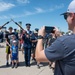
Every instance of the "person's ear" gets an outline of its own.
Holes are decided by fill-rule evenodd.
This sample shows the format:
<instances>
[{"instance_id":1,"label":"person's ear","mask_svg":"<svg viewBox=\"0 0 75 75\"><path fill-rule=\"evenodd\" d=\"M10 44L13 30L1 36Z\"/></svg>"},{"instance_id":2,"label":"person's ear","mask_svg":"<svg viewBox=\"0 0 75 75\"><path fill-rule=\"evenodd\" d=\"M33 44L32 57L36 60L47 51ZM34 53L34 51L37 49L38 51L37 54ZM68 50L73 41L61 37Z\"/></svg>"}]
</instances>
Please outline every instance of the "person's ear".
<instances>
[{"instance_id":1,"label":"person's ear","mask_svg":"<svg viewBox=\"0 0 75 75\"><path fill-rule=\"evenodd\" d=\"M75 17L75 14L73 13L71 13L70 16L73 21Z\"/></svg>"}]
</instances>

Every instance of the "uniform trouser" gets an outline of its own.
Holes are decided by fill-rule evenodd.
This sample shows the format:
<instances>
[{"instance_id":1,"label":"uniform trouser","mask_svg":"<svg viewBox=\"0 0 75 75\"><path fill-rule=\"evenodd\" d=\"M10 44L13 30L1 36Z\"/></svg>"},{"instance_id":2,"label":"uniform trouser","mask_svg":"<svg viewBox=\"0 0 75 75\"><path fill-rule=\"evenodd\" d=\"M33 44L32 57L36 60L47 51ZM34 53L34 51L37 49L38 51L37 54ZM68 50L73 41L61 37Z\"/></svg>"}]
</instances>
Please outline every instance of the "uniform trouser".
<instances>
[{"instance_id":1,"label":"uniform trouser","mask_svg":"<svg viewBox=\"0 0 75 75\"><path fill-rule=\"evenodd\" d=\"M25 63L26 65L30 65L30 61L31 55L31 48L24 48L24 55Z\"/></svg>"}]
</instances>

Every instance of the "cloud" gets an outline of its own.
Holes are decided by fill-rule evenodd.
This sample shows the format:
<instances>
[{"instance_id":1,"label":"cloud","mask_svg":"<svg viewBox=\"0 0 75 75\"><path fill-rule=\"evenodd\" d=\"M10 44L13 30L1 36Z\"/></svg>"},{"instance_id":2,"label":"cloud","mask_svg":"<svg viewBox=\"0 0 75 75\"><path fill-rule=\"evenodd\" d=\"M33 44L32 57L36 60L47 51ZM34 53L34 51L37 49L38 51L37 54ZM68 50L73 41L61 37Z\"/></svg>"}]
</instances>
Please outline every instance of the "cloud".
<instances>
[{"instance_id":1,"label":"cloud","mask_svg":"<svg viewBox=\"0 0 75 75\"><path fill-rule=\"evenodd\" d=\"M21 3L25 3L26 4L31 2L28 0L17 0L17 2Z\"/></svg>"},{"instance_id":2,"label":"cloud","mask_svg":"<svg viewBox=\"0 0 75 75\"><path fill-rule=\"evenodd\" d=\"M25 14L20 15L22 14L19 15L19 14L16 15L10 14L8 15L2 15L0 16L0 20L7 19L9 19L14 18L12 19L17 18L25 17Z\"/></svg>"},{"instance_id":3,"label":"cloud","mask_svg":"<svg viewBox=\"0 0 75 75\"><path fill-rule=\"evenodd\" d=\"M32 15L45 12L42 8L39 7L34 9L36 10L32 12L28 11L25 11L25 16Z\"/></svg>"},{"instance_id":4,"label":"cloud","mask_svg":"<svg viewBox=\"0 0 75 75\"><path fill-rule=\"evenodd\" d=\"M50 7L49 11L51 12L56 10L64 8L64 4L59 4L61 5L56 5L52 7Z\"/></svg>"},{"instance_id":5,"label":"cloud","mask_svg":"<svg viewBox=\"0 0 75 75\"><path fill-rule=\"evenodd\" d=\"M49 8L51 9L43 9L39 7L34 8L34 11L30 12L32 11L25 11L24 13L15 15L14 14L10 14L6 16L2 15L4 16L0 16L0 20L3 19L18 18L19 18L32 15L40 14L41 13L52 12L56 10L61 9L64 7L64 4L59 4L61 5L56 5L52 7Z\"/></svg>"},{"instance_id":6,"label":"cloud","mask_svg":"<svg viewBox=\"0 0 75 75\"><path fill-rule=\"evenodd\" d=\"M4 15L0 16L0 20L3 19L7 19L14 18L18 18L27 16L37 14L45 12L42 8L38 7L36 8L35 9L33 12L29 11L25 11L24 13L21 14L23 15L19 14L21 15L17 14L17 15L10 14L6 16ZM0 11L1 11L1 10L0 9Z\"/></svg>"},{"instance_id":7,"label":"cloud","mask_svg":"<svg viewBox=\"0 0 75 75\"><path fill-rule=\"evenodd\" d=\"M8 19L8 16L2 15L1 17L0 15L0 20L4 19Z\"/></svg>"},{"instance_id":8,"label":"cloud","mask_svg":"<svg viewBox=\"0 0 75 75\"><path fill-rule=\"evenodd\" d=\"M4 11L8 10L16 5L10 3L0 2L0 11Z\"/></svg>"},{"instance_id":9,"label":"cloud","mask_svg":"<svg viewBox=\"0 0 75 75\"><path fill-rule=\"evenodd\" d=\"M64 4L60 4L62 5L57 5L56 4L55 9L60 9L64 7Z\"/></svg>"},{"instance_id":10,"label":"cloud","mask_svg":"<svg viewBox=\"0 0 75 75\"><path fill-rule=\"evenodd\" d=\"M36 9L36 13L41 13L45 11L41 8L34 8Z\"/></svg>"},{"instance_id":11,"label":"cloud","mask_svg":"<svg viewBox=\"0 0 75 75\"><path fill-rule=\"evenodd\" d=\"M30 15L34 15L36 13L34 12L26 11L24 15L26 16Z\"/></svg>"},{"instance_id":12,"label":"cloud","mask_svg":"<svg viewBox=\"0 0 75 75\"><path fill-rule=\"evenodd\" d=\"M22 14L18 15L20 14L16 15L10 14L9 17L12 18L19 18L24 16L24 14L20 15Z\"/></svg>"}]
</instances>

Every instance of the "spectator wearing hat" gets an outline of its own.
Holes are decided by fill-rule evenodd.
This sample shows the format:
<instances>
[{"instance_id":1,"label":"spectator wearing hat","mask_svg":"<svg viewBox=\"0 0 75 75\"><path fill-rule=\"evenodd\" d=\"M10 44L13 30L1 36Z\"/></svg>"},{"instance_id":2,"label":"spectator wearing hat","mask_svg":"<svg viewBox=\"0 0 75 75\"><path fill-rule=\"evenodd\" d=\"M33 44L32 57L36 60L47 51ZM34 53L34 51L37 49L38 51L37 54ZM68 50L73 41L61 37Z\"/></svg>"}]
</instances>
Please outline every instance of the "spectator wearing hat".
<instances>
[{"instance_id":1,"label":"spectator wearing hat","mask_svg":"<svg viewBox=\"0 0 75 75\"><path fill-rule=\"evenodd\" d=\"M36 28L35 29L31 38L32 42L32 52L31 57L32 55L32 60L36 61L35 56L35 51L37 43L38 37L38 30L40 29ZM40 62L37 61L37 68L40 69Z\"/></svg>"},{"instance_id":2,"label":"spectator wearing hat","mask_svg":"<svg viewBox=\"0 0 75 75\"><path fill-rule=\"evenodd\" d=\"M43 27L39 30L38 34L40 37L38 39L36 50L36 60L42 62L54 62L55 60L55 66L54 75L75 75L75 0L72 0L72 1L69 5L67 10L68 11L62 14L64 17L64 18L68 24L69 31L70 29L73 33L70 35L66 35L59 37L48 47L44 49L42 44L43 42L43 38L45 35L45 27ZM54 30L56 35L60 32L55 26L55 29Z\"/></svg>"},{"instance_id":3,"label":"spectator wearing hat","mask_svg":"<svg viewBox=\"0 0 75 75\"><path fill-rule=\"evenodd\" d=\"M18 48L17 41L15 40L12 41L13 45L11 47L11 58L12 64L12 68L14 68L14 65L16 69L18 66ZM14 64L15 62L15 66Z\"/></svg>"}]
</instances>

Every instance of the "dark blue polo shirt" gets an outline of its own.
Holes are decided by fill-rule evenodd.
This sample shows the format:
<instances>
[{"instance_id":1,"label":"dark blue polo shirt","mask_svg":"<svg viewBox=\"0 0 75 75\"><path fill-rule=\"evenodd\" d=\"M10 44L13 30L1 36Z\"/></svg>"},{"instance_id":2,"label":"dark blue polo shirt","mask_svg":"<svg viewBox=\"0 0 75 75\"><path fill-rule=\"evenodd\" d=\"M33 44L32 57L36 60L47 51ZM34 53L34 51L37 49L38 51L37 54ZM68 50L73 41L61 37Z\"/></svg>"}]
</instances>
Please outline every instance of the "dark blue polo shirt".
<instances>
[{"instance_id":1,"label":"dark blue polo shirt","mask_svg":"<svg viewBox=\"0 0 75 75\"><path fill-rule=\"evenodd\" d=\"M45 54L48 59L48 60L54 62L52 61L56 61L55 70L54 75L75 75L75 34L71 34L73 35L67 35L57 38L51 46L45 49Z\"/></svg>"},{"instance_id":2,"label":"dark blue polo shirt","mask_svg":"<svg viewBox=\"0 0 75 75\"><path fill-rule=\"evenodd\" d=\"M30 37L28 39L24 33L22 37L22 38L24 42L24 47L27 48L31 48L32 46L31 42Z\"/></svg>"}]
</instances>

